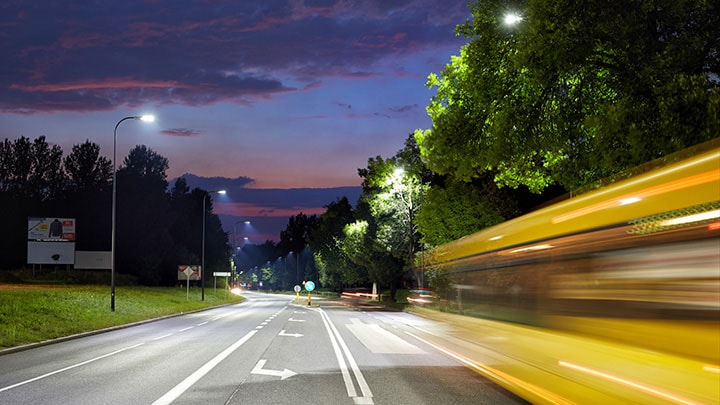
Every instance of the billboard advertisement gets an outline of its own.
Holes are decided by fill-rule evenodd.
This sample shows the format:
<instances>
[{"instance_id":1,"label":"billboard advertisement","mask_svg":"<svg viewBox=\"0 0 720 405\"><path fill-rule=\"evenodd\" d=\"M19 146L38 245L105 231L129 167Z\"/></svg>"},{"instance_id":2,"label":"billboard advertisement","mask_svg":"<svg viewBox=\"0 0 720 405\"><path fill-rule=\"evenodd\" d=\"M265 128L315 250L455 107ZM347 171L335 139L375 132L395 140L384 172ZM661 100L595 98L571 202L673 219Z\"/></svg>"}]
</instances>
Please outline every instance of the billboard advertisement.
<instances>
[{"instance_id":1,"label":"billboard advertisement","mask_svg":"<svg viewBox=\"0 0 720 405\"><path fill-rule=\"evenodd\" d=\"M28 217L27 250L27 264L75 264L75 241L76 235L74 218L42 217Z\"/></svg>"},{"instance_id":2,"label":"billboard advertisement","mask_svg":"<svg viewBox=\"0 0 720 405\"><path fill-rule=\"evenodd\" d=\"M30 217L28 220L28 241L64 241L75 242L75 218L41 217Z\"/></svg>"}]
</instances>

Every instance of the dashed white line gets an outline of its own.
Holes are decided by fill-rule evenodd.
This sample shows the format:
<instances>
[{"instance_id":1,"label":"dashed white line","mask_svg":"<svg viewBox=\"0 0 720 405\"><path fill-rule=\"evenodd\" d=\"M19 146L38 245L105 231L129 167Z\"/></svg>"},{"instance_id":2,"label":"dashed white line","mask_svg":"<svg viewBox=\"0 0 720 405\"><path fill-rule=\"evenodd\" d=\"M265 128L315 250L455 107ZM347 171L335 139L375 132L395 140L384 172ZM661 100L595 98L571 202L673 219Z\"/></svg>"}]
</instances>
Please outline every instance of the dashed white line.
<instances>
[{"instance_id":1,"label":"dashed white line","mask_svg":"<svg viewBox=\"0 0 720 405\"><path fill-rule=\"evenodd\" d=\"M174 335L174 333L168 333L170 334L163 335L152 339L152 341L155 341L160 340L167 337Z\"/></svg>"},{"instance_id":2,"label":"dashed white line","mask_svg":"<svg viewBox=\"0 0 720 405\"><path fill-rule=\"evenodd\" d=\"M198 369L184 380L173 388L160 398L153 403L153 405L166 405L170 404L221 362L251 338L257 332L253 330L248 333L204 365Z\"/></svg>"},{"instance_id":3,"label":"dashed white line","mask_svg":"<svg viewBox=\"0 0 720 405\"><path fill-rule=\"evenodd\" d=\"M0 388L0 392L6 391L38 380L82 366L101 359L106 358L125 351L135 348L144 344L145 343L140 343L135 345L126 347L107 354L90 359L67 367L44 374L12 385L6 387Z\"/></svg>"}]
</instances>

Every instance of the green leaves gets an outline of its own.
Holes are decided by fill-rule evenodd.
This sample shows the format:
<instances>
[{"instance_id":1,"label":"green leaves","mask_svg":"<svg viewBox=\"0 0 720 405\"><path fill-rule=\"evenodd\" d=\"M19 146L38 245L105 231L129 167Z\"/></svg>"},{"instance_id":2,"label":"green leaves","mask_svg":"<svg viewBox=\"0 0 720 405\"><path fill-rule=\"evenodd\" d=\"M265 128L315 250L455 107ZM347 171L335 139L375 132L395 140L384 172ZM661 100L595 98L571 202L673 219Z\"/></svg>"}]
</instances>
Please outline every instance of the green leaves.
<instances>
[{"instance_id":1,"label":"green leaves","mask_svg":"<svg viewBox=\"0 0 720 405\"><path fill-rule=\"evenodd\" d=\"M467 182L492 172L498 185L512 187L526 186L537 194L555 183L573 189L646 161L716 137L718 133L718 91L720 23L718 7L710 2L683 0L670 3L644 0L586 1L581 2L537 0L524 2L523 19L513 26L505 26L499 21L506 10L501 2L486 0L471 4L472 20L458 26L457 32L470 40L440 73L429 75L426 85L437 91L426 108L434 126L414 133L423 158L431 170Z\"/></svg>"}]
</instances>

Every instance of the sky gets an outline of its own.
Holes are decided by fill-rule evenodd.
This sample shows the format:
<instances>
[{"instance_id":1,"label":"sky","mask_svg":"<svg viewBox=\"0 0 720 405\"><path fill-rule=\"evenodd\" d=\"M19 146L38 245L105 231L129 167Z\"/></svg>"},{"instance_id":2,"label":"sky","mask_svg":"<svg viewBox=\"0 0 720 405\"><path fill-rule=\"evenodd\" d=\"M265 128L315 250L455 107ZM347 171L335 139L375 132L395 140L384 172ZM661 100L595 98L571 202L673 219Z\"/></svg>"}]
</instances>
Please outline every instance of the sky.
<instances>
[{"instance_id":1,"label":"sky","mask_svg":"<svg viewBox=\"0 0 720 405\"><path fill-rule=\"evenodd\" d=\"M353 205L361 193L357 169L367 167L368 157L392 157L415 129L432 127L425 109L435 91L424 86L429 73L439 73L467 40L455 35L454 28L469 18L468 0L152 0L96 1L3 0L0 6L0 139L35 138L42 136L68 154L72 147L88 140L101 146L101 153L112 160L114 127L123 117L154 114L155 123L126 120L117 128L116 149L118 167L133 147L143 144L169 160L168 181L184 176L191 188L229 191L225 196L213 195L214 209L232 239L252 244L277 239L292 215L324 213L324 206L346 195Z\"/></svg>"}]
</instances>

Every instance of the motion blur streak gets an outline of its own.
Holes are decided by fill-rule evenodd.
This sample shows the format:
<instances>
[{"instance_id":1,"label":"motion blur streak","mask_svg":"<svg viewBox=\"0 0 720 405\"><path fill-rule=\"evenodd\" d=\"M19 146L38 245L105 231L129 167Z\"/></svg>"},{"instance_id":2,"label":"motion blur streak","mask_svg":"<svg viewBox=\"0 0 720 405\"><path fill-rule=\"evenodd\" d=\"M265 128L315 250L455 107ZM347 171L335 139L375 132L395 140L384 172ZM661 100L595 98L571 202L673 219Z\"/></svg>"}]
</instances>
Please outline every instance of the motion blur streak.
<instances>
[{"instance_id":1,"label":"motion blur streak","mask_svg":"<svg viewBox=\"0 0 720 405\"><path fill-rule=\"evenodd\" d=\"M701 404L698 402L694 402L674 394L663 392L662 390L654 388L613 375L600 371L578 365L561 360L558 364L562 366L570 368L625 385L671 401L679 404L696 405Z\"/></svg>"},{"instance_id":2,"label":"motion blur streak","mask_svg":"<svg viewBox=\"0 0 720 405\"><path fill-rule=\"evenodd\" d=\"M632 194L621 196L570 212L556 217L552 219L552 223L558 223L603 210L640 201L651 197L700 185L709 182L716 182L720 176L720 169L680 179L645 189Z\"/></svg>"},{"instance_id":3,"label":"motion blur streak","mask_svg":"<svg viewBox=\"0 0 720 405\"><path fill-rule=\"evenodd\" d=\"M703 370L714 373L720 373L720 366L715 366L705 365L704 367L703 365Z\"/></svg>"},{"instance_id":4,"label":"motion blur streak","mask_svg":"<svg viewBox=\"0 0 720 405\"><path fill-rule=\"evenodd\" d=\"M481 353L481 364L489 364L520 380L532 382L572 402L586 403L589 397L596 403L611 402L666 403L669 399L682 403L720 403L720 380L716 372L720 358L720 137L707 143L648 164L653 169L491 227L423 253L421 261L436 280L437 303L424 304L428 308L439 307L443 314L462 314L461 327L476 319L481 323L463 330L466 338L480 345L486 352ZM488 329L503 340L487 338ZM517 393L524 397L525 388L519 387Z\"/></svg>"},{"instance_id":5,"label":"motion blur streak","mask_svg":"<svg viewBox=\"0 0 720 405\"><path fill-rule=\"evenodd\" d=\"M484 376L503 386L517 390L519 387L527 392L529 397L544 402L562 405L574 405L574 402L569 401L551 392L529 382L519 379L487 365L482 365L467 358L449 349L431 341L420 337L410 332L404 332L452 358L457 360Z\"/></svg>"}]
</instances>

